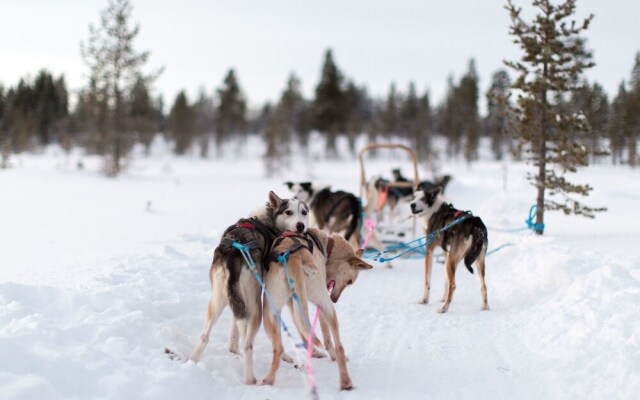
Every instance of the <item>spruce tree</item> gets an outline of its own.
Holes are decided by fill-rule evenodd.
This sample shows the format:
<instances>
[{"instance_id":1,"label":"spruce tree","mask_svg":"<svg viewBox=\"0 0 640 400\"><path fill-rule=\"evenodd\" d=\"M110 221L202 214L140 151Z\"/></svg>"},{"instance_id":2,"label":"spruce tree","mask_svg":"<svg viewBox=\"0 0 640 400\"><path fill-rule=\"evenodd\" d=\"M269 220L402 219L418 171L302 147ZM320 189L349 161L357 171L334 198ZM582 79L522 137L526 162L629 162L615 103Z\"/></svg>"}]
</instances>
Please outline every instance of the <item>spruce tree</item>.
<instances>
[{"instance_id":1,"label":"spruce tree","mask_svg":"<svg viewBox=\"0 0 640 400\"><path fill-rule=\"evenodd\" d=\"M608 98L602 87L596 83L592 85L585 82L583 85L572 92L570 102L570 111L576 113L583 113L589 125L589 130L582 132L583 136L578 138L585 145L592 160L595 161L595 157L610 154L602 145L601 139L605 137L608 123L609 113L609 109Z\"/></svg>"},{"instance_id":2,"label":"spruce tree","mask_svg":"<svg viewBox=\"0 0 640 400\"><path fill-rule=\"evenodd\" d=\"M613 164L622 163L623 161L623 153L625 142L625 135L628 130L628 119L627 115L628 105L628 98L629 96L624 81L619 85L618 92L611 105L608 127L608 132L609 145L611 152Z\"/></svg>"},{"instance_id":3,"label":"spruce tree","mask_svg":"<svg viewBox=\"0 0 640 400\"><path fill-rule=\"evenodd\" d=\"M169 131L175 143L174 152L178 155L184 155L191 147L193 141L194 131L194 121L193 110L189 103L186 95L184 91L181 91L177 96L171 109L169 120Z\"/></svg>"},{"instance_id":4,"label":"spruce tree","mask_svg":"<svg viewBox=\"0 0 640 400\"><path fill-rule=\"evenodd\" d=\"M459 155L462 149L463 125L459 111L459 101L458 90L453 81L453 77L448 77L448 86L446 96L444 103L440 108L440 126L442 135L447 139L447 155L450 157Z\"/></svg>"},{"instance_id":5,"label":"spruce tree","mask_svg":"<svg viewBox=\"0 0 640 400\"><path fill-rule=\"evenodd\" d=\"M217 106L215 118L216 122L216 149L218 157L222 155L222 146L228 139L234 135L238 136L246 134L246 101L236 77L234 69L230 69L225 77L223 84L217 91Z\"/></svg>"},{"instance_id":6,"label":"spruce tree","mask_svg":"<svg viewBox=\"0 0 640 400\"><path fill-rule=\"evenodd\" d=\"M364 110L366 98L366 92L362 89L358 88L354 82L350 81L347 85L345 92L345 131L347 135L349 151L352 155L356 155L356 140L358 136L364 129Z\"/></svg>"},{"instance_id":7,"label":"spruce tree","mask_svg":"<svg viewBox=\"0 0 640 400\"><path fill-rule=\"evenodd\" d=\"M428 92L427 92L418 99L418 108L415 123L413 129L413 140L414 148L419 159L427 159L431 157L431 136L433 121L431 106Z\"/></svg>"},{"instance_id":8,"label":"spruce tree","mask_svg":"<svg viewBox=\"0 0 640 400\"><path fill-rule=\"evenodd\" d=\"M479 112L478 114L479 80L475 66L475 62L473 59L469 61L467 73L463 76L457 89L456 97L457 97L458 116L462 130L461 135L465 139L464 144L464 153L465 159L469 162L476 160L478 157L478 149L480 133Z\"/></svg>"},{"instance_id":9,"label":"spruce tree","mask_svg":"<svg viewBox=\"0 0 640 400\"><path fill-rule=\"evenodd\" d=\"M391 83L385 103L385 107L382 116L382 122L384 135L388 138L398 135L400 131L400 97L397 92L395 83Z\"/></svg>"},{"instance_id":10,"label":"spruce tree","mask_svg":"<svg viewBox=\"0 0 640 400\"><path fill-rule=\"evenodd\" d=\"M215 123L215 116L213 99L207 95L205 91L201 87L198 98L193 106L193 111L195 120L194 123L195 134L197 138L199 147L199 153L202 158L207 158L209 153L209 143L212 136L213 136Z\"/></svg>"},{"instance_id":11,"label":"spruce tree","mask_svg":"<svg viewBox=\"0 0 640 400\"><path fill-rule=\"evenodd\" d=\"M496 160L502 160L504 152L506 147L512 151L508 134L509 108L510 110L509 93L511 82L508 73L504 70L499 70L493 74L491 85L486 94L487 104L487 115L485 121L486 134L490 137L492 151Z\"/></svg>"},{"instance_id":12,"label":"spruce tree","mask_svg":"<svg viewBox=\"0 0 640 400\"><path fill-rule=\"evenodd\" d=\"M629 93L625 108L626 121L625 125L627 128L625 136L628 155L628 162L633 168L638 164L637 148L638 136L640 133L640 51L635 55L635 60L631 75Z\"/></svg>"},{"instance_id":13,"label":"spruce tree","mask_svg":"<svg viewBox=\"0 0 640 400\"><path fill-rule=\"evenodd\" d=\"M8 168L9 163L8 162L10 152L10 148L8 138L7 110L7 102L6 95L4 87L0 83L0 169Z\"/></svg>"},{"instance_id":14,"label":"spruce tree","mask_svg":"<svg viewBox=\"0 0 640 400\"><path fill-rule=\"evenodd\" d=\"M148 89L147 84L143 78L139 76L136 80L131 91L130 98L128 102L128 117L130 121L131 128L137 139L144 147L145 154L149 156L151 142L156 133L156 126L154 122L155 115L155 111L152 99Z\"/></svg>"},{"instance_id":15,"label":"spruce tree","mask_svg":"<svg viewBox=\"0 0 640 400\"><path fill-rule=\"evenodd\" d=\"M419 108L419 102L416 91L415 84L410 81L406 96L402 102L400 114L400 131L411 140L415 142L415 130Z\"/></svg>"},{"instance_id":16,"label":"spruce tree","mask_svg":"<svg viewBox=\"0 0 640 400\"><path fill-rule=\"evenodd\" d=\"M331 49L328 49L326 52L320 80L315 90L315 99L313 107L314 111L314 128L325 134L327 155L331 157L337 156L336 139L341 130L343 129L345 120L344 103L345 99L343 85L344 78L334 62Z\"/></svg>"},{"instance_id":17,"label":"spruce tree","mask_svg":"<svg viewBox=\"0 0 640 400\"><path fill-rule=\"evenodd\" d=\"M568 172L575 172L578 167L588 165L587 149L580 144L570 140L570 134L588 129L584 115L564 112L557 100L574 90L584 70L593 66L591 53L586 50L585 41L579 35L588 28L593 16L588 17L581 23L567 20L575 14L576 0L566 0L556 5L549 0L536 0L532 3L538 13L530 23L521 18L522 10L508 0L506 8L511 18L510 33L524 54L520 61L507 61L506 65L516 71L518 77L512 87L518 91L517 103L514 107L514 114L517 118L517 134L522 141L527 144L531 159L538 170L536 174L529 177L537 189L536 204L538 208L535 233L542 235L544 231L544 215L546 210L561 210L565 213L594 217L594 213L605 209L585 206L570 195L587 196L593 188L587 184L572 184L563 176Z\"/></svg>"}]
</instances>

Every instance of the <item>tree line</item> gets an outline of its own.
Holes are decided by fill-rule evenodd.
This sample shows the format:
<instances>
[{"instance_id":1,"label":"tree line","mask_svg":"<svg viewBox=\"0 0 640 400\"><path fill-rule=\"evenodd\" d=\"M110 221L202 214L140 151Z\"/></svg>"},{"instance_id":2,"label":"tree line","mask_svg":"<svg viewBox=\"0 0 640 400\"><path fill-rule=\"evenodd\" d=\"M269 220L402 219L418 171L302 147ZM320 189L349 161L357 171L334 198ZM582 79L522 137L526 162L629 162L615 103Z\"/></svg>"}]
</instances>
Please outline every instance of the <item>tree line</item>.
<instances>
[{"instance_id":1,"label":"tree line","mask_svg":"<svg viewBox=\"0 0 640 400\"><path fill-rule=\"evenodd\" d=\"M0 146L2 165L6 165L10 155L57 143L67 150L77 145L89 153L105 155L105 172L116 176L133 144L141 144L148 151L154 137L160 133L173 142L173 151L180 156L195 150L201 157L210 157L212 146L220 157L225 144L231 141L242 143L248 134L260 134L266 143L264 158L267 172L272 173L286 166L294 141L307 152L311 131L318 131L325 139L327 157L337 157L337 137L346 137L351 152L356 153L356 137L365 134L370 142L400 138L409 142L422 160L433 156L432 140L438 135L446 139L446 156L474 162L478 157L479 138L489 137L494 158L500 160L508 153L521 157L523 149L511 136L514 120L513 109L516 101L509 96L517 82L512 81L507 70L498 70L493 75L487 91L482 94L474 60L470 60L466 72L459 78L449 77L445 99L434 105L428 90L421 90L412 82L402 90L392 83L385 98L372 97L365 86L348 77L338 66L330 49L326 51L320 78L312 98L304 98L300 79L293 73L289 76L278 100L255 110L249 109L247 96L235 69L230 69L216 89L210 93L202 89L195 99L189 99L185 91L180 91L166 111L163 96L152 97L154 82L162 70L146 75L142 72L149 56L149 52L137 52L133 44L140 27L130 23L132 7L127 0L112 0L103 12L98 26L90 26L88 39L82 44L82 55L90 72L87 85L77 92L75 105L70 109L69 92L63 76L55 77L44 69L34 79L23 78L14 87L0 87ZM582 81L567 95L560 94L549 101L566 112L584 115L588 128L571 133L571 141L585 148L587 157L593 159L609 152L614 163L638 164L637 141L640 130L640 52L632 66L630 79L621 83L617 93L611 101L600 84ZM481 115L479 108L480 95L486 98L487 110Z\"/></svg>"}]
</instances>

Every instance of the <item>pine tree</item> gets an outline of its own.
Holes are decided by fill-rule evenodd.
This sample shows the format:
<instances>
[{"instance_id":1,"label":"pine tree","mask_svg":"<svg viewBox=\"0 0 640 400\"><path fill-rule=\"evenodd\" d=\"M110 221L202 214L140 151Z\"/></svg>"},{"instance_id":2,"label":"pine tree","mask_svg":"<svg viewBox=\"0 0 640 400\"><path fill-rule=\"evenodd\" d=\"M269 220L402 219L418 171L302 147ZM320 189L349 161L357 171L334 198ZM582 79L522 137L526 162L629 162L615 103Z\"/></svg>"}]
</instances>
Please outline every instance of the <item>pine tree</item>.
<instances>
[{"instance_id":1,"label":"pine tree","mask_svg":"<svg viewBox=\"0 0 640 400\"><path fill-rule=\"evenodd\" d=\"M290 153L290 149L289 144L291 136L291 126L288 117L288 111L281 100L275 108L268 121L265 132L266 151L264 157L266 175L271 176L277 172L287 164L287 158Z\"/></svg>"},{"instance_id":2,"label":"pine tree","mask_svg":"<svg viewBox=\"0 0 640 400\"><path fill-rule=\"evenodd\" d=\"M463 136L462 123L458 108L458 91L453 82L453 77L448 77L448 86L446 96L444 103L440 108L440 126L442 135L447 139L447 154L449 157L456 156L461 152L462 146L462 134Z\"/></svg>"},{"instance_id":3,"label":"pine tree","mask_svg":"<svg viewBox=\"0 0 640 400\"><path fill-rule=\"evenodd\" d=\"M10 149L8 138L7 107L7 100L4 87L0 83L0 169L8 168L9 162L8 164Z\"/></svg>"},{"instance_id":4,"label":"pine tree","mask_svg":"<svg viewBox=\"0 0 640 400\"><path fill-rule=\"evenodd\" d=\"M36 129L36 114L37 102L33 88L27 80L21 79L15 88L9 89L6 98L6 116L9 146L13 152L19 153L27 150L32 144Z\"/></svg>"},{"instance_id":5,"label":"pine tree","mask_svg":"<svg viewBox=\"0 0 640 400\"><path fill-rule=\"evenodd\" d=\"M216 149L218 156L222 156L222 146L232 135L244 135L246 132L246 101L238 82L234 70L230 69L225 78L222 87L217 90L217 97L218 105L216 111Z\"/></svg>"},{"instance_id":6,"label":"pine tree","mask_svg":"<svg viewBox=\"0 0 640 400\"><path fill-rule=\"evenodd\" d=\"M631 166L634 167L638 164L637 153L637 147L638 137L640 133L640 51L636 55L633 69L631 75L629 93L626 104L625 111L627 121L626 121L625 125L627 129L625 136L628 155L628 161Z\"/></svg>"},{"instance_id":7,"label":"pine tree","mask_svg":"<svg viewBox=\"0 0 640 400\"><path fill-rule=\"evenodd\" d=\"M198 139L200 157L207 158L209 153L209 143L214 132L215 120L214 103L212 98L208 96L202 87L199 92L198 99L193 106L194 117L195 119L194 124L195 134Z\"/></svg>"},{"instance_id":8,"label":"pine tree","mask_svg":"<svg viewBox=\"0 0 640 400\"><path fill-rule=\"evenodd\" d=\"M151 143L156 133L156 125L154 122L156 112L146 83L143 78L139 76L136 80L131 91L130 98L128 105L128 117L130 121L132 131L136 136L139 142L143 144L146 155L149 155Z\"/></svg>"},{"instance_id":9,"label":"pine tree","mask_svg":"<svg viewBox=\"0 0 640 400\"><path fill-rule=\"evenodd\" d=\"M485 120L485 125L486 133L490 138L492 151L496 160L502 160L506 146L511 151L512 149L508 135L508 125L510 104L509 97L509 91L511 83L508 73L504 70L499 70L493 74L491 86L486 94L487 102L487 116Z\"/></svg>"},{"instance_id":10,"label":"pine tree","mask_svg":"<svg viewBox=\"0 0 640 400\"><path fill-rule=\"evenodd\" d=\"M384 135L389 138L390 137L398 135L400 130L400 98L396 89L395 83L391 83L385 103L385 107L382 116L382 122Z\"/></svg>"},{"instance_id":11,"label":"pine tree","mask_svg":"<svg viewBox=\"0 0 640 400\"><path fill-rule=\"evenodd\" d=\"M149 52L136 52L133 43L139 32L139 25L130 27L132 7L128 0L109 0L107 8L101 12L100 27L89 25L89 38L86 43L82 43L81 48L83 57L90 70L90 79L89 86L90 94L98 103L102 103L106 112L104 126L106 137L111 153L111 162L106 169L107 174L115 176L121 171L121 159L126 156L133 140L128 122L126 101L132 86L141 75L147 83L151 82L159 75L160 71L153 75L144 76L141 71L149 56Z\"/></svg>"},{"instance_id":12,"label":"pine tree","mask_svg":"<svg viewBox=\"0 0 640 400\"><path fill-rule=\"evenodd\" d=\"M628 98L629 96L623 81L619 86L618 92L611 105L611 110L609 118L608 129L609 146L611 151L613 164L624 161L622 155L624 149L625 135L628 130L628 120L627 116L628 104Z\"/></svg>"},{"instance_id":13,"label":"pine tree","mask_svg":"<svg viewBox=\"0 0 640 400\"><path fill-rule=\"evenodd\" d=\"M427 159L431 157L431 134L433 127L433 119L429 94L427 91L423 96L418 99L418 108L415 123L413 129L413 140L414 148L419 159Z\"/></svg>"},{"instance_id":14,"label":"pine tree","mask_svg":"<svg viewBox=\"0 0 640 400\"><path fill-rule=\"evenodd\" d=\"M595 161L595 157L609 154L610 153L601 146L601 139L605 137L608 123L609 113L609 109L608 98L602 87L596 83L591 85L586 82L572 92L570 101L569 111L575 113L582 113L585 117L589 125L589 129L583 133L582 137L575 138L582 142L587 148L589 154Z\"/></svg>"},{"instance_id":15,"label":"pine tree","mask_svg":"<svg viewBox=\"0 0 640 400\"><path fill-rule=\"evenodd\" d=\"M344 78L334 62L331 48L326 52L320 80L315 90L315 99L313 107L314 111L314 128L325 134L326 140L326 148L328 156L333 157L337 156L336 139L339 133L344 126L345 119L344 106L345 99L343 87L343 82Z\"/></svg>"},{"instance_id":16,"label":"pine tree","mask_svg":"<svg viewBox=\"0 0 640 400\"><path fill-rule=\"evenodd\" d=\"M349 151L354 156L356 152L356 140L358 136L364 129L365 118L364 111L366 99L366 93L364 89L358 88L354 82L350 81L347 85L345 92L345 131L347 135Z\"/></svg>"},{"instance_id":17,"label":"pine tree","mask_svg":"<svg viewBox=\"0 0 640 400\"><path fill-rule=\"evenodd\" d=\"M419 102L416 91L415 84L410 81L406 96L402 102L400 114L400 131L406 136L415 142L415 130L419 108Z\"/></svg>"},{"instance_id":18,"label":"pine tree","mask_svg":"<svg viewBox=\"0 0 640 400\"><path fill-rule=\"evenodd\" d=\"M459 118L462 131L461 136L465 138L464 147L464 153L465 159L469 162L476 160L478 157L478 149L480 133L479 112L478 114L479 80L475 66L475 62L472 58L469 62L467 73L462 77L456 93Z\"/></svg>"},{"instance_id":19,"label":"pine tree","mask_svg":"<svg viewBox=\"0 0 640 400\"><path fill-rule=\"evenodd\" d=\"M578 143L569 140L569 134L589 129L583 114L564 113L554 100L574 90L584 70L593 66L591 53L585 49L585 41L579 35L588 28L593 16L588 17L580 24L566 22L575 12L576 0L567 0L557 5L552 4L551 0L536 0L532 3L538 12L532 22L523 21L520 9L508 0L506 8L509 12L512 22L510 33L523 52L522 60L505 63L519 74L513 88L520 91L514 112L518 120L517 132L520 138L529 145L531 159L538 168L537 174L529 176L537 189L537 200L536 233L542 235L545 210L561 210L565 213L594 217L594 213L605 209L589 207L572 198L571 194L587 196L592 189L589 185L571 184L563 175L568 172L575 172L577 167L587 165L588 161L586 148ZM545 197L547 190L553 198ZM561 195L561 200L554 200Z\"/></svg>"},{"instance_id":20,"label":"pine tree","mask_svg":"<svg viewBox=\"0 0 640 400\"><path fill-rule=\"evenodd\" d=\"M181 91L177 96L171 109L169 120L169 131L175 142L174 152L178 155L184 155L191 147L194 135L194 121L193 110L189 103L186 95L184 91Z\"/></svg>"}]
</instances>

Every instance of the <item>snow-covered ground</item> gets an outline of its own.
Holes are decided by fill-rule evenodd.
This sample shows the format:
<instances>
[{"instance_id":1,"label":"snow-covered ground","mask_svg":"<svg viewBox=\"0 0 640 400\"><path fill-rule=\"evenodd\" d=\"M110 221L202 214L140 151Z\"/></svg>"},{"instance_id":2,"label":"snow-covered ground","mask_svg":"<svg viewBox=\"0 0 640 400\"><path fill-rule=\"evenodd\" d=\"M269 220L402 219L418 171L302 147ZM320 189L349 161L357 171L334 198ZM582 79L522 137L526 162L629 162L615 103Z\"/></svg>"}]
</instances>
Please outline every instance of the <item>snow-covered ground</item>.
<instances>
[{"instance_id":1,"label":"snow-covered ground","mask_svg":"<svg viewBox=\"0 0 640 400\"><path fill-rule=\"evenodd\" d=\"M43 154L14 157L11 170L0 172L0 399L165 399L188 398L244 399L302 399L308 395L299 371L283 363L273 387L243 385L241 358L226 351L231 313L227 310L214 328L209 345L200 364L170 361L162 351L166 346L188 355L201 332L209 291L208 272L213 249L225 227L265 202L268 189L287 195L283 180L309 179L332 183L333 187L357 192L358 162L349 158L336 161L293 162L289 173L269 179L263 176L259 146L254 142L237 159L234 148L223 161L171 157L160 144L151 158L136 157L127 173L114 180L99 175L100 161L83 156L84 170L75 169L79 154L65 155L53 148ZM442 265L435 266L431 305L417 305L422 289L422 259L396 260L393 270L379 266L361 274L358 282L344 293L337 308L355 391L339 392L337 365L327 359L313 360L321 399L512 399L517 398L632 399L640 392L640 171L625 167L593 166L577 175L595 187L589 203L608 206L610 210L593 220L548 213L545 236L489 231L490 247L514 243L486 259L490 311L482 313L478 278L460 267L454 299L448 314L435 313L442 290ZM509 164L505 189L503 164L484 160L469 167L463 163L443 163L441 170L455 176L447 192L459 208L472 210L491 227L521 228L536 194L524 178L527 165ZM259 378L266 374L271 356L271 346L262 330L255 343L255 369ZM372 170L387 171L399 162L384 159L373 163Z\"/></svg>"}]
</instances>

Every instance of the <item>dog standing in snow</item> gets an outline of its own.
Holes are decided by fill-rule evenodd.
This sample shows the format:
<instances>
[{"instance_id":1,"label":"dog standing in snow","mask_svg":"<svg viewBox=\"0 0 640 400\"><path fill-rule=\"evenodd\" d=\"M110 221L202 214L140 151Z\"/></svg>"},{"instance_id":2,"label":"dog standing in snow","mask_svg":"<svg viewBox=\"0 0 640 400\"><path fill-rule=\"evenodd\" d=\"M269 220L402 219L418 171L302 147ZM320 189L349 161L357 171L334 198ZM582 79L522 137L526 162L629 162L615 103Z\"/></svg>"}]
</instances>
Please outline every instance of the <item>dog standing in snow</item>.
<instances>
[{"instance_id":1,"label":"dog standing in snow","mask_svg":"<svg viewBox=\"0 0 640 400\"><path fill-rule=\"evenodd\" d=\"M304 202L294 199L281 199L274 192L270 192L266 206L254 214L251 218L242 219L225 230L220 243L216 248L209 274L212 290L208 308L205 326L199 342L189 358L195 362L199 361L208 342L211 330L224 308L229 304L233 314L235 327L232 327L230 350L236 352L237 342L234 331L240 334L244 348L244 380L246 384L255 384L256 380L253 369L253 343L261 323L262 316L261 287L254 274L247 265L240 251L232 243L239 243L250 247L250 254L256 265L257 272L261 277L265 276L268 265L268 257L274 240L284 231L304 233L308 227L309 209Z\"/></svg>"},{"instance_id":2,"label":"dog standing in snow","mask_svg":"<svg viewBox=\"0 0 640 400\"><path fill-rule=\"evenodd\" d=\"M479 217L472 216L470 212L457 210L452 205L445 202L441 193L442 189L438 186L431 188L423 188L416 192L413 200L410 204L412 214L419 218L425 230L427 235L431 235L460 219L460 221L444 231L437 233L431 242L426 246L425 267L425 280L424 293L419 303L428 304L430 288L430 278L435 247L439 245L443 250L446 256L445 265L445 294L443 299L444 303L438 312L443 313L448 310L455 288L455 275L457 266L462 259L469 272L473 273L472 263L476 263L481 284L482 310L489 310L485 280L485 258L488 245L487 228Z\"/></svg>"},{"instance_id":3,"label":"dog standing in snow","mask_svg":"<svg viewBox=\"0 0 640 400\"><path fill-rule=\"evenodd\" d=\"M277 240L273 252L274 256L292 250L287 260L288 270L303 311L298 308L292 309L294 323L304 339L309 336L309 329L305 318L308 318L308 300L321 308L320 321L325 347L333 360L337 360L340 374L340 390L349 390L353 386L346 367L346 358L340 337L337 315L333 305L340 297L344 289L354 283L360 271L373 268L369 264L359 258L361 251L357 254L351 245L341 235L334 233L330 234L311 228L306 235L286 235ZM264 282L274 304L269 304L266 298L263 303L264 326L273 346L273 355L271 367L264 380L265 384L273 385L281 358L290 361L284 352L279 324L272 306L280 312L283 305L290 302L293 294L287 282L287 277L283 267L279 262L272 260ZM330 286L334 287L330 296L327 288ZM335 349L332 342L332 336L335 341ZM319 345L315 339L314 344Z\"/></svg>"}]
</instances>

